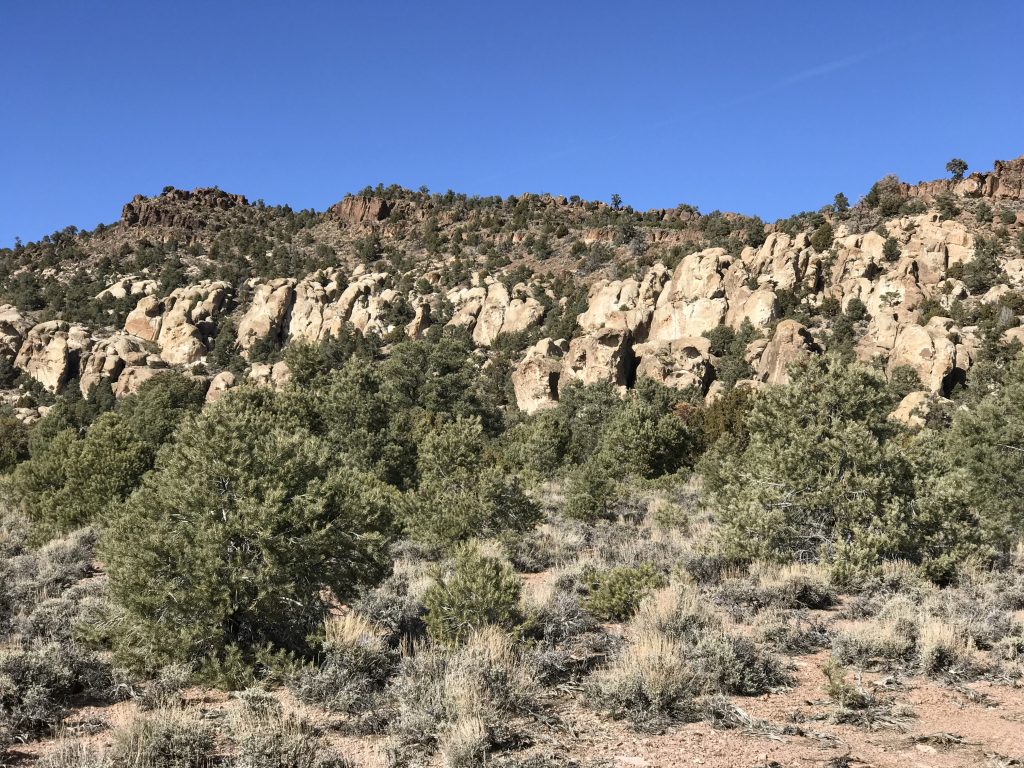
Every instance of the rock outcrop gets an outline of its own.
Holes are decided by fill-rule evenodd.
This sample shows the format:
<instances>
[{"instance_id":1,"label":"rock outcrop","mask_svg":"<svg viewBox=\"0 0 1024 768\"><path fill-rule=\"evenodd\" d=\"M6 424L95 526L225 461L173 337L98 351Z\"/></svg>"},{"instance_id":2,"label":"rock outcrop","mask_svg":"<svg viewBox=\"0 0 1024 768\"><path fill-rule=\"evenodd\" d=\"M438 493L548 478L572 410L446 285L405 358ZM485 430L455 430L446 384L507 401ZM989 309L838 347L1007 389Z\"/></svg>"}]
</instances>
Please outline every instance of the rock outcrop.
<instances>
[{"instance_id":1,"label":"rock outcrop","mask_svg":"<svg viewBox=\"0 0 1024 768\"><path fill-rule=\"evenodd\" d=\"M633 383L634 359L631 332L609 328L576 338L571 341L563 363L559 383L559 391L575 380L585 385L607 381L622 389Z\"/></svg>"},{"instance_id":2,"label":"rock outcrop","mask_svg":"<svg viewBox=\"0 0 1024 768\"><path fill-rule=\"evenodd\" d=\"M756 372L758 380L770 384L783 384L789 382L788 367L794 363L811 355L821 353L822 349L815 341L808 329L795 320L782 320L778 325L770 342L764 345L753 342L758 346L762 346L762 350L757 358Z\"/></svg>"},{"instance_id":3,"label":"rock outcrop","mask_svg":"<svg viewBox=\"0 0 1024 768\"><path fill-rule=\"evenodd\" d=\"M16 357L27 334L33 325L21 312L11 305L0 305L0 356L12 359Z\"/></svg>"},{"instance_id":4,"label":"rock outcrop","mask_svg":"<svg viewBox=\"0 0 1024 768\"><path fill-rule=\"evenodd\" d=\"M223 281L204 281L197 284L178 288L162 299L152 296L143 297L125 320L125 332L139 339L156 344L164 361L173 365L190 365L198 362L208 353L207 342L216 332L217 318L225 311L231 296L231 287Z\"/></svg>"},{"instance_id":5,"label":"rock outcrop","mask_svg":"<svg viewBox=\"0 0 1024 768\"><path fill-rule=\"evenodd\" d=\"M92 387L105 378L113 384L117 382L123 371L128 367L145 366L149 354L143 341L126 333L118 332L107 338L96 342L89 353L82 359L79 380L82 394L87 395Z\"/></svg>"},{"instance_id":6,"label":"rock outcrop","mask_svg":"<svg viewBox=\"0 0 1024 768\"><path fill-rule=\"evenodd\" d=\"M169 189L157 197L145 197L138 194L122 208L121 225L127 227L135 226L146 227L172 227L190 230L199 229L207 223L212 212L219 210L225 211L238 206L247 206L248 202L244 196L230 194L217 189L201 188L192 191Z\"/></svg>"},{"instance_id":7,"label":"rock outcrop","mask_svg":"<svg viewBox=\"0 0 1024 768\"><path fill-rule=\"evenodd\" d=\"M511 377L518 407L528 414L556 406L559 395L559 385L564 357L568 351L569 345L565 340L554 341L547 337L527 350L525 357L516 367Z\"/></svg>"},{"instance_id":8,"label":"rock outcrop","mask_svg":"<svg viewBox=\"0 0 1024 768\"><path fill-rule=\"evenodd\" d=\"M270 338L278 342L283 341L283 334L287 327L286 322L294 297L296 280L289 278L282 278L255 285L251 302L237 327L237 343L242 352L247 352L259 341Z\"/></svg>"},{"instance_id":9,"label":"rock outcrop","mask_svg":"<svg viewBox=\"0 0 1024 768\"><path fill-rule=\"evenodd\" d=\"M31 328L27 333L15 360L15 366L23 370L50 391L58 393L70 379L78 376L82 356L92 347L92 338L84 326L55 320L42 323Z\"/></svg>"},{"instance_id":10,"label":"rock outcrop","mask_svg":"<svg viewBox=\"0 0 1024 768\"><path fill-rule=\"evenodd\" d=\"M387 201L377 197L349 196L336 204L329 209L330 215L337 220L349 226L377 222L386 219L391 212L391 208Z\"/></svg>"},{"instance_id":11,"label":"rock outcrop","mask_svg":"<svg viewBox=\"0 0 1024 768\"><path fill-rule=\"evenodd\" d=\"M654 341L634 346L634 353L637 361L636 376L649 378L665 385L679 389L696 388L702 392L710 384L714 374L709 340L702 337L695 338L682 338L667 342Z\"/></svg>"},{"instance_id":12,"label":"rock outcrop","mask_svg":"<svg viewBox=\"0 0 1024 768\"><path fill-rule=\"evenodd\" d=\"M911 324L901 326L897 332L895 343L888 358L887 374L891 376L894 370L905 365L915 371L924 387L930 392L947 392L951 383L950 377L957 368L957 341L959 337L950 319L937 317L931 319L926 326Z\"/></svg>"},{"instance_id":13,"label":"rock outcrop","mask_svg":"<svg viewBox=\"0 0 1024 768\"><path fill-rule=\"evenodd\" d=\"M915 185L901 184L900 189L904 195L929 201L942 194L952 194L962 197L979 197L997 200L1024 200L1024 155L1013 160L995 161L993 171L985 173L976 172L960 180L939 180L919 183Z\"/></svg>"},{"instance_id":14,"label":"rock outcrop","mask_svg":"<svg viewBox=\"0 0 1024 768\"><path fill-rule=\"evenodd\" d=\"M889 414L889 418L899 422L911 428L923 428L929 415L937 406L952 406L952 401L937 395L933 392L919 391L914 391L905 396L894 411Z\"/></svg>"}]
</instances>

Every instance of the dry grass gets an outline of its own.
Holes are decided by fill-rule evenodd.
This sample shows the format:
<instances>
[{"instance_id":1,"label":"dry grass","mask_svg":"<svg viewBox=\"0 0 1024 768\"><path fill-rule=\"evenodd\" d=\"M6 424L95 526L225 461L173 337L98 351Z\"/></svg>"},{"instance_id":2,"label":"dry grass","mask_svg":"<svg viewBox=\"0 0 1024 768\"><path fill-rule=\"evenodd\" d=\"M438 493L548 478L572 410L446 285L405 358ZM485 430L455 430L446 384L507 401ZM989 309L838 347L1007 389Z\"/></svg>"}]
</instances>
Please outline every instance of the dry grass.
<instances>
[{"instance_id":1,"label":"dry grass","mask_svg":"<svg viewBox=\"0 0 1024 768\"><path fill-rule=\"evenodd\" d=\"M518 731L517 720L539 709L537 674L510 637L494 627L486 627L472 634L462 647L424 646L412 648L391 688L396 714L391 726L393 760L401 765L413 756L444 750L451 760L469 760L469 756L513 740Z\"/></svg>"}]
</instances>

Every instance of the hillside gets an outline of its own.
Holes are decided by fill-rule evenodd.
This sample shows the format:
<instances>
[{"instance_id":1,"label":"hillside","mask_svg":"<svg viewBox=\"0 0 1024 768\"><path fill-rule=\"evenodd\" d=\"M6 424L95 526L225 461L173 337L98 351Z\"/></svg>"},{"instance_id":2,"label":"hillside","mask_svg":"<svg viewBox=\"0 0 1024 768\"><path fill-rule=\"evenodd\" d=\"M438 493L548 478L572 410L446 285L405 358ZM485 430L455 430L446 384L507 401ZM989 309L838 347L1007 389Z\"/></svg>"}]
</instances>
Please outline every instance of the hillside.
<instances>
[{"instance_id":1,"label":"hillside","mask_svg":"<svg viewBox=\"0 0 1024 768\"><path fill-rule=\"evenodd\" d=\"M515 379L517 404L529 412L552 404L561 382L607 380L627 388L639 377L716 392L734 382L743 361L729 360L722 378L722 349L700 338L721 325L745 335L743 381L778 382L794 354L845 345L862 361L879 361L889 373L901 365L915 369L924 391L945 395L964 383L987 333L1014 333L1024 269L1021 255L1023 160L1015 160L957 182L939 181L910 186L883 179L861 203L843 212L832 207L771 224L739 215L699 212L687 206L641 213L596 202L529 194L507 200L378 188L347 197L323 213L268 206L215 190L166 190L156 198L137 197L125 205L120 222L88 232L63 230L39 242L0 252L3 356L16 369L4 376L8 387L20 371L53 393L75 381L83 393L104 378L123 396L160 370L178 366L212 378L215 393L246 377L283 380L286 367L268 368L291 341L317 342L348 329L389 341L447 325L467 329L479 349L498 348L518 363ZM5 397L25 409L48 399L24 380Z\"/></svg>"},{"instance_id":2,"label":"hillside","mask_svg":"<svg viewBox=\"0 0 1024 768\"><path fill-rule=\"evenodd\" d=\"M132 198L118 222L86 232L71 228L0 254L0 764L66 768L642 767L917 766L1006 768L1024 761L1024 160L1024 156L968 177L908 184L887 176L853 206L841 194L827 207L774 222L685 206L639 213L624 205L530 194L502 199L369 187L318 213L268 205L211 188Z\"/></svg>"}]
</instances>

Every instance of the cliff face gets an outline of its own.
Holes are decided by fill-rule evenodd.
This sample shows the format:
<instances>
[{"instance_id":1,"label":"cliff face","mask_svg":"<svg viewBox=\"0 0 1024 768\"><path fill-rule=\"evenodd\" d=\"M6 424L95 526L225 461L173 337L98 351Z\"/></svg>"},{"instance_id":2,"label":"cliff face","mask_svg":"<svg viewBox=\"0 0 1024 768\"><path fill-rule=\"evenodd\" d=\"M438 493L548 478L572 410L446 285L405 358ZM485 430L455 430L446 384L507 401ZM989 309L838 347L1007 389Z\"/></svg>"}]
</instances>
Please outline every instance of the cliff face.
<instances>
[{"instance_id":1,"label":"cliff face","mask_svg":"<svg viewBox=\"0 0 1024 768\"><path fill-rule=\"evenodd\" d=\"M77 383L84 393L105 378L120 396L162 371L183 368L211 382L211 399L246 379L280 387L289 377L279 351L297 342L316 343L349 331L387 340L420 339L433 328L464 329L486 361L496 346L513 357L512 382L518 406L529 413L553 406L569 383L607 381L625 390L644 377L717 397L727 368L744 367L738 386L759 387L786 381L788 364L841 343L888 373L913 370L924 393L944 394L968 375L985 341L978 318L996 313L1009 339L1018 331L1024 286L1024 156L962 180L898 186L909 212L885 218L862 203L847 214L830 211L773 225L737 215L702 215L689 206L643 213L549 195L480 199L380 189L346 198L322 214L271 208L215 189L173 190L127 203L119 226L54 239L36 247L55 255L73 253L76 262L38 275L69 290L76 280L92 280L100 289L78 306L65 302L65 316L0 302L0 356L51 392ZM731 358L709 341L723 327L747 345ZM960 213L945 220L929 205L946 192L962 200ZM219 371L226 353L240 356L242 372ZM977 198L998 209L992 221L974 213ZM23 265L14 269L8 286L35 274ZM24 399L17 386L4 396L12 402ZM33 259L20 251L6 253L30 265ZM972 278L985 263L986 279Z\"/></svg>"}]
</instances>

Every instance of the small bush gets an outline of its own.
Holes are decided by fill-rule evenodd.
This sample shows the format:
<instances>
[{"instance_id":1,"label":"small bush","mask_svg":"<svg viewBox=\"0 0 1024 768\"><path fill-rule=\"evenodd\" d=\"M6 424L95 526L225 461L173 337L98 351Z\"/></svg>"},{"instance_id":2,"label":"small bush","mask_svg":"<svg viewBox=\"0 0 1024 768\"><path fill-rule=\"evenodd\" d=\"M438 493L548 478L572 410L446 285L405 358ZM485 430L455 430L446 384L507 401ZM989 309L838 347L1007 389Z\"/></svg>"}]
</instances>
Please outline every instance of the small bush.
<instances>
[{"instance_id":1,"label":"small bush","mask_svg":"<svg viewBox=\"0 0 1024 768\"><path fill-rule=\"evenodd\" d=\"M925 674L936 674L955 671L970 671L975 663L972 643L947 622L934 619L927 619L921 623L918 629L917 656L919 667Z\"/></svg>"},{"instance_id":2,"label":"small bush","mask_svg":"<svg viewBox=\"0 0 1024 768\"><path fill-rule=\"evenodd\" d=\"M881 667L886 668L905 666L913 662L917 637L917 627L915 619L905 616L900 616L883 620L859 622L837 632L833 640L833 654L839 663L846 665L853 664L863 668Z\"/></svg>"},{"instance_id":3,"label":"small bush","mask_svg":"<svg viewBox=\"0 0 1024 768\"><path fill-rule=\"evenodd\" d=\"M794 614L775 609L767 609L758 615L754 622L754 638L780 653L795 654L810 653L829 646L831 642L831 634L825 625L798 613Z\"/></svg>"},{"instance_id":4,"label":"small bush","mask_svg":"<svg viewBox=\"0 0 1024 768\"><path fill-rule=\"evenodd\" d=\"M524 601L524 634L535 642L529 655L538 668L540 680L549 684L578 679L606 657L613 644L612 638L603 631L594 616L582 606L578 595L552 584L535 587Z\"/></svg>"},{"instance_id":5,"label":"small bush","mask_svg":"<svg viewBox=\"0 0 1024 768\"><path fill-rule=\"evenodd\" d=\"M238 749L238 754L231 768L350 768L352 764L329 750L317 730L306 720L297 716L283 714L278 710L264 708L260 711L244 710L235 717L231 729L233 739Z\"/></svg>"},{"instance_id":6,"label":"small bush","mask_svg":"<svg viewBox=\"0 0 1024 768\"><path fill-rule=\"evenodd\" d=\"M162 668L155 679L149 682L144 688L138 699L139 706L143 710L164 709L181 703L181 691L189 684L193 674L192 668L182 664L171 664Z\"/></svg>"},{"instance_id":7,"label":"small bush","mask_svg":"<svg viewBox=\"0 0 1024 768\"><path fill-rule=\"evenodd\" d=\"M367 592L353 604L354 610L369 620L382 631L389 646L393 648L403 642L412 642L425 636L426 630L424 619L425 610L422 599L428 585L425 578L415 579L415 575L408 572L395 572L378 586Z\"/></svg>"},{"instance_id":8,"label":"small bush","mask_svg":"<svg viewBox=\"0 0 1024 768\"><path fill-rule=\"evenodd\" d=\"M482 554L476 545L468 544L458 548L451 562L427 592L424 601L427 612L426 621L428 632L433 639L450 644L462 640L475 630L487 625L495 625L510 628L519 622L518 604L521 586L519 579L509 566L500 559Z\"/></svg>"},{"instance_id":9,"label":"small bush","mask_svg":"<svg viewBox=\"0 0 1024 768\"><path fill-rule=\"evenodd\" d=\"M767 652L751 640L743 636L718 633L705 635L695 644L690 652L690 662L695 688L704 693L722 693L734 695L758 695L789 684L791 680L777 657Z\"/></svg>"},{"instance_id":10,"label":"small bush","mask_svg":"<svg viewBox=\"0 0 1024 768\"><path fill-rule=\"evenodd\" d=\"M109 757L104 753L97 750L93 747L78 740L69 739L62 741L52 750L38 761L37 768L112 768Z\"/></svg>"},{"instance_id":11,"label":"small bush","mask_svg":"<svg viewBox=\"0 0 1024 768\"><path fill-rule=\"evenodd\" d=\"M686 662L685 645L658 633L648 632L639 636L625 648L624 652L607 667L592 675L585 692L590 704L616 718L630 720L638 730L658 731L674 720L688 719L694 708L693 701L695 693L693 672Z\"/></svg>"},{"instance_id":12,"label":"small bush","mask_svg":"<svg viewBox=\"0 0 1024 768\"><path fill-rule=\"evenodd\" d=\"M605 620L620 621L628 620L636 611L643 599L652 591L663 586L665 582L664 577L648 564L637 567L615 567L594 574L584 605L595 615Z\"/></svg>"},{"instance_id":13,"label":"small bush","mask_svg":"<svg viewBox=\"0 0 1024 768\"><path fill-rule=\"evenodd\" d=\"M898 261L901 254L901 249L898 241L891 237L887 237L884 243L882 251L882 255L885 261L890 262Z\"/></svg>"},{"instance_id":14,"label":"small bush","mask_svg":"<svg viewBox=\"0 0 1024 768\"><path fill-rule=\"evenodd\" d=\"M678 584L653 592L641 602L632 623L641 631L660 633L671 639L690 644L696 643L703 634L721 629L721 620L694 589Z\"/></svg>"},{"instance_id":15,"label":"small bush","mask_svg":"<svg viewBox=\"0 0 1024 768\"><path fill-rule=\"evenodd\" d=\"M127 768L205 768L212 764L211 753L214 746L214 733L211 727L195 720L177 709L167 709L139 716L125 729L115 732L111 755L115 766Z\"/></svg>"},{"instance_id":16,"label":"small bush","mask_svg":"<svg viewBox=\"0 0 1024 768\"><path fill-rule=\"evenodd\" d=\"M822 253L826 251L831 247L834 236L833 226L827 222L823 222L814 232L811 237L810 242L812 246L817 252Z\"/></svg>"},{"instance_id":17,"label":"small bush","mask_svg":"<svg viewBox=\"0 0 1024 768\"><path fill-rule=\"evenodd\" d=\"M325 624L324 659L318 666L301 670L293 679L292 688L299 699L328 710L353 714L367 711L377 704L395 661L393 652L386 643L383 632L359 614L351 613L341 617L330 617Z\"/></svg>"},{"instance_id":18,"label":"small bush","mask_svg":"<svg viewBox=\"0 0 1024 768\"><path fill-rule=\"evenodd\" d=\"M84 693L101 694L110 690L111 682L110 667L94 656L74 646L52 643L27 649L15 648L0 651L0 727L17 739L34 738L53 733L66 714L69 706L75 697Z\"/></svg>"},{"instance_id":19,"label":"small bush","mask_svg":"<svg viewBox=\"0 0 1024 768\"><path fill-rule=\"evenodd\" d=\"M536 671L515 648L510 638L495 627L487 627L468 636L464 645L457 648L434 647L421 649L414 655L404 659L399 673L390 687L396 711L391 727L393 760L400 764L411 756L422 758L424 752L431 753L442 747L459 760L513 740L519 731L517 718L534 713L540 708L537 700Z\"/></svg>"}]
</instances>

